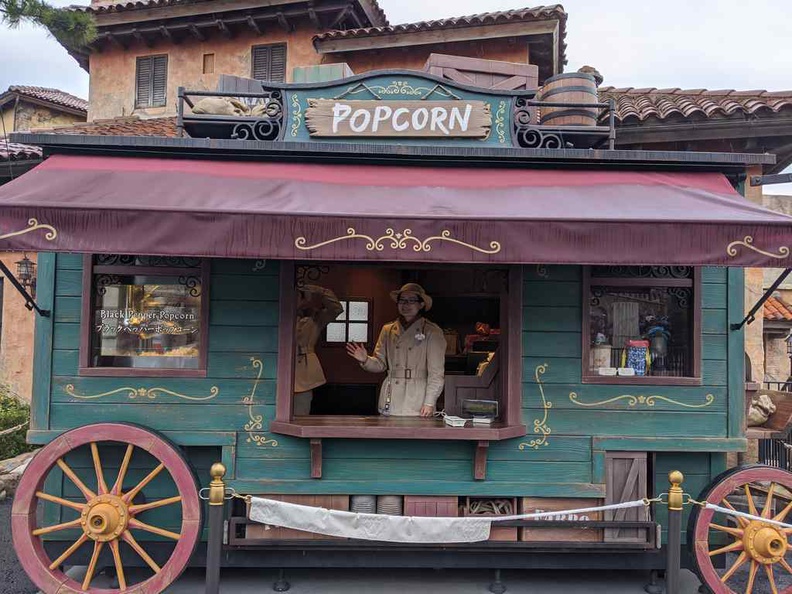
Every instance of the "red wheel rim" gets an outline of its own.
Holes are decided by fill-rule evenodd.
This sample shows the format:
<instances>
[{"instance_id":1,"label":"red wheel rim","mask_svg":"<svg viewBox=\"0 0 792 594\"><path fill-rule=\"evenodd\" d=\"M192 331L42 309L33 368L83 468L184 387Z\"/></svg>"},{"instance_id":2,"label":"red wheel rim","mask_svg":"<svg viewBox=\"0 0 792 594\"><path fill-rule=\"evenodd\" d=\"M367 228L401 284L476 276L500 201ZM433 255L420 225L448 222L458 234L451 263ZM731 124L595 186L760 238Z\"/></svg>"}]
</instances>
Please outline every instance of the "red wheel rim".
<instances>
[{"instance_id":1,"label":"red wheel rim","mask_svg":"<svg viewBox=\"0 0 792 594\"><path fill-rule=\"evenodd\" d=\"M757 563L744 545L733 551L739 555L733 564L727 564L726 576L735 564L739 564L735 571L745 565L748 569L748 582L735 591L728 586L733 574L723 582L722 577L713 565L710 544L710 532L716 512L710 509L698 508L691 517L693 542L692 551L700 577L714 594L741 594L753 591L756 587L768 588L770 578L768 572L773 574L774 583L780 571L786 573L792 573L786 560L792 556L788 551L781 555L782 562ZM780 485L792 493L792 474L777 468L762 466L755 466L735 470L720 476L718 483L711 487L705 498L706 503L728 507L724 502L727 496L732 495L739 490L744 491L746 485L765 483ZM792 515L792 502L786 509L785 517L778 520L788 523ZM732 547L745 539L732 534L730 541ZM773 590L781 594L792 594L792 584L781 590ZM757 506L755 515L760 515L767 506L765 501L761 506ZM747 528L742 522L738 522L737 530L745 534ZM772 517L772 507L768 511L768 517ZM758 494L749 488L749 493ZM784 540L789 539L786 533ZM751 582L751 574L755 576ZM750 505L754 505L753 499Z\"/></svg>"},{"instance_id":2,"label":"red wheel rim","mask_svg":"<svg viewBox=\"0 0 792 594\"><path fill-rule=\"evenodd\" d=\"M36 529L36 511L40 493L50 472L66 454L80 447L100 442L116 442L144 450L156 459L171 476L179 494L182 517L181 530L173 552L158 573L142 582L126 587L125 592L153 594L161 592L176 579L186 567L198 541L201 528L201 506L192 471L180 452L165 439L143 428L127 424L107 423L81 427L62 434L38 452L31 461L21 478L13 504L11 522L14 547L21 564L35 585L46 593L116 593L123 589L102 589L90 587L90 581L87 589L58 569L49 569L53 562L45 551L42 538L33 534ZM115 549L111 540L102 545ZM130 505L129 510L140 506ZM134 521L130 513L130 525Z\"/></svg>"}]
</instances>

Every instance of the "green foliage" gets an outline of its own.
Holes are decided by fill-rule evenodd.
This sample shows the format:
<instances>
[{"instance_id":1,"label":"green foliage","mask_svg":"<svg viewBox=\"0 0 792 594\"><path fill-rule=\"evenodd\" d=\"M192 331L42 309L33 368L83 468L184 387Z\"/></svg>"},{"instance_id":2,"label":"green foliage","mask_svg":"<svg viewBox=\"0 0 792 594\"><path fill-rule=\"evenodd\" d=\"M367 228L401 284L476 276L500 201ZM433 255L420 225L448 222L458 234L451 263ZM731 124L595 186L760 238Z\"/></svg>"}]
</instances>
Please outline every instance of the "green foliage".
<instances>
[{"instance_id":1,"label":"green foliage","mask_svg":"<svg viewBox=\"0 0 792 594\"><path fill-rule=\"evenodd\" d=\"M0 385L0 432L27 422L30 417L30 409L28 405L20 400L4 385ZM0 436L0 460L11 458L25 452L31 451L35 448L25 443L25 437L27 429L27 425L7 435Z\"/></svg>"},{"instance_id":2,"label":"green foliage","mask_svg":"<svg viewBox=\"0 0 792 594\"><path fill-rule=\"evenodd\" d=\"M97 33L95 23L91 14L66 8L58 8L51 6L42 0L0 0L0 16L5 24L13 28L17 27L24 22L32 23L45 28L62 44L73 49L78 49L91 43L96 37Z\"/></svg>"}]
</instances>

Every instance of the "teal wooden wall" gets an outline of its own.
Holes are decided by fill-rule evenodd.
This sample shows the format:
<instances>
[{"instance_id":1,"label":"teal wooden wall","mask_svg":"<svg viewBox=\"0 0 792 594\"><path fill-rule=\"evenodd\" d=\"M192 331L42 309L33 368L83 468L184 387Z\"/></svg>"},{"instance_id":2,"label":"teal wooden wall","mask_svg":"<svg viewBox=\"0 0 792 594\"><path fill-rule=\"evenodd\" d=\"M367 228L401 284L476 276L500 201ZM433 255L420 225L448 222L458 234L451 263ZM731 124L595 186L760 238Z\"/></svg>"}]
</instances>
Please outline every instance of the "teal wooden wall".
<instances>
[{"instance_id":1,"label":"teal wooden wall","mask_svg":"<svg viewBox=\"0 0 792 594\"><path fill-rule=\"evenodd\" d=\"M604 455L613 450L657 452L652 469L658 492L668 488L664 473L676 466L690 473L689 493L696 494L722 466L725 451L741 448L743 354L741 333L728 332L728 323L742 318L742 272L718 268L704 269L702 291L703 385L694 388L581 384L582 270L576 266L526 266L524 270L523 379L522 413L529 432L526 437L490 444L486 481L473 480L473 444L468 442L324 440L323 479L311 479L308 440L270 434L267 425L274 415L278 312L278 262L268 262L262 270L253 261L219 260L212 264L208 375L206 379L118 378L79 377L77 373L82 284L82 257L69 255L41 255L39 294L45 304L54 297L54 318L38 322L32 440L43 443L64 430L87 423L118 420L137 423L162 432L181 445L215 447L190 451L204 484L210 460L221 457L228 467L231 485L245 493L451 494L466 495L582 497L604 497ZM150 399L118 388L165 389L178 395L154 390ZM200 401L215 388L217 396ZM253 407L242 400L253 396Z\"/></svg>"}]
</instances>

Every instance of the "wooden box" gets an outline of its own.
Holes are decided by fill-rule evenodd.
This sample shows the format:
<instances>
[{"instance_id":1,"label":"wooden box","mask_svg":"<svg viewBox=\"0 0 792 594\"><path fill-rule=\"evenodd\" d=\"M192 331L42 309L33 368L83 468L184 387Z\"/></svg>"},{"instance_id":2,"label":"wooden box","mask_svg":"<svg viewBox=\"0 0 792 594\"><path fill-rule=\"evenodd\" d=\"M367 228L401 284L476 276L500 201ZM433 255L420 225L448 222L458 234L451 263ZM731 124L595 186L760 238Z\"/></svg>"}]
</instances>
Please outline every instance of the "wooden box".
<instances>
[{"instance_id":1,"label":"wooden box","mask_svg":"<svg viewBox=\"0 0 792 594\"><path fill-rule=\"evenodd\" d=\"M513 515L517 514L517 498L498 498L476 497L466 497L463 509L463 516L467 517L474 516ZM471 505L477 502L490 500L503 501L509 501L511 512L504 514L480 513L471 512ZM518 527L511 527L499 526L495 522L491 528L489 541L517 541L518 531Z\"/></svg>"},{"instance_id":2,"label":"wooden box","mask_svg":"<svg viewBox=\"0 0 792 594\"><path fill-rule=\"evenodd\" d=\"M245 538L250 539L295 540L314 540L337 539L336 537L256 523L246 525ZM259 497L285 502L342 511L349 511L349 495L262 495Z\"/></svg>"},{"instance_id":3,"label":"wooden box","mask_svg":"<svg viewBox=\"0 0 792 594\"><path fill-rule=\"evenodd\" d=\"M520 533L520 541L533 542L601 542L603 538L603 530L595 528L558 528L524 527L519 529ZM572 498L548 498L526 497L520 500L519 513L526 514L559 511L592 507L602 505L602 499ZM602 520L602 512L591 512L582 514L563 514L554 518L547 518L547 521L555 520L562 521L597 521Z\"/></svg>"},{"instance_id":4,"label":"wooden box","mask_svg":"<svg viewBox=\"0 0 792 594\"><path fill-rule=\"evenodd\" d=\"M431 517L456 517L459 515L458 502L458 497L454 496L414 496L406 495L404 498L404 516Z\"/></svg>"}]
</instances>

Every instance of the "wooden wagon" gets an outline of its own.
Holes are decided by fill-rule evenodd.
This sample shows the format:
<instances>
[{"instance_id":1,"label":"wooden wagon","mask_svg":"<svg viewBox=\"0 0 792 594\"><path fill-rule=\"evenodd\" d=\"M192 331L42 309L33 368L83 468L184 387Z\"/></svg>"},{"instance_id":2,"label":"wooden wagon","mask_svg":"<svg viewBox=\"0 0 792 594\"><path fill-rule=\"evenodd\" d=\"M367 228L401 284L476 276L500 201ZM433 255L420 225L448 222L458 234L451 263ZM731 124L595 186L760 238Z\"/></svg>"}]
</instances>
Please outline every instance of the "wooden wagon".
<instances>
[{"instance_id":1,"label":"wooden wagon","mask_svg":"<svg viewBox=\"0 0 792 594\"><path fill-rule=\"evenodd\" d=\"M554 511L651 497L663 491L669 470L682 470L688 493L711 492L718 502L740 489L742 508L786 518L792 484L784 471L726 469L726 452L744 450L743 267L792 267L790 220L742 199L746 167L772 161L768 155L615 151L606 106L599 106L605 126L538 126L534 92L482 90L420 73L394 70L315 85L271 85L227 80L224 93L180 92L179 138L110 137L22 134L15 139L45 147L44 164L0 189L0 248L39 252L35 371L30 442L44 445L24 475L13 509L14 546L31 578L46 592L92 591L93 578L102 566L116 570L116 590L159 592L189 564L204 562L201 488L208 484L210 464L222 460L236 492L348 511L358 496L398 496L410 515L468 515L481 510ZM467 545L391 545L336 539L253 524L239 500L228 511L227 566L558 567L662 568L664 511L637 510L499 527L489 542ZM419 282L435 299L429 317L444 329L447 343L445 409L448 414L498 408L494 420L452 428L439 419L382 417L375 408L379 376L364 373L342 350L348 339L372 344L380 327L397 315L388 292L406 282ZM333 289L345 307L316 346L328 383L314 392L312 415L295 416L292 409L297 289L309 284ZM704 510L691 521L693 563L715 591L730 592L717 547L742 548L748 528ZM253 116L193 115L189 107L208 94L246 101ZM754 548L746 568L789 568L783 556ZM82 584L64 574L64 565L90 565Z\"/></svg>"}]
</instances>

